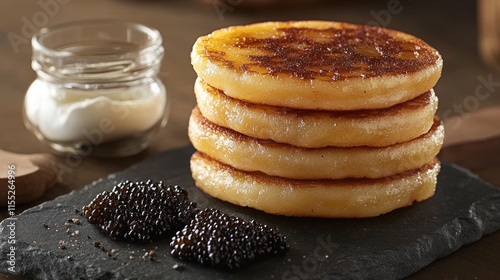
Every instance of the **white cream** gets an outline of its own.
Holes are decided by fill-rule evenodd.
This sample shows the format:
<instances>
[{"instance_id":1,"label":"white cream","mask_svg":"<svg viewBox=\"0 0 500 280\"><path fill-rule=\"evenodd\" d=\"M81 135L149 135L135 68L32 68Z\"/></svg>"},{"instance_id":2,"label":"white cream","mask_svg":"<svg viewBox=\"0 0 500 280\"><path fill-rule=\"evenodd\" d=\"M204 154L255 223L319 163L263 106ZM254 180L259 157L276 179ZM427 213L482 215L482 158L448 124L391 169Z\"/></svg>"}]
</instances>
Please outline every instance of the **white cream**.
<instances>
[{"instance_id":1,"label":"white cream","mask_svg":"<svg viewBox=\"0 0 500 280\"><path fill-rule=\"evenodd\" d=\"M85 140L93 140L91 135L96 135L96 129L102 137L98 142L106 142L128 137L139 136L150 129L163 119L167 100L165 88L162 83L153 82L126 88L121 87L108 89L100 89L84 90L64 88L64 87L35 80L28 90L25 99L25 114L30 123L48 140L56 142L77 142Z\"/></svg>"}]
</instances>

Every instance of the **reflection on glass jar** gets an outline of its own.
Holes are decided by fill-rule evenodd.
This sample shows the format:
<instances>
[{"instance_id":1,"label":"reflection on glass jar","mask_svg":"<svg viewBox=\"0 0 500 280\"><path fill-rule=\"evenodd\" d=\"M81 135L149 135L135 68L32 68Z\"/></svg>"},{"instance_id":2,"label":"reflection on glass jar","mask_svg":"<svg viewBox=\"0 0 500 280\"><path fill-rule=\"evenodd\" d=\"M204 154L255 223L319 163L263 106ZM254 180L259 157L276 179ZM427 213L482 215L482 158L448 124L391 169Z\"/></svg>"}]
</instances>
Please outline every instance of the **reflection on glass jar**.
<instances>
[{"instance_id":1,"label":"reflection on glass jar","mask_svg":"<svg viewBox=\"0 0 500 280\"><path fill-rule=\"evenodd\" d=\"M38 76L26 93L24 108L25 124L39 139L57 153L77 153L81 155L107 156L111 157L133 155L147 148L154 134L167 123L167 97L165 87L157 76L163 56L162 38L158 31L138 24L106 21L90 21L66 24L40 30L32 39L33 51L32 66Z\"/></svg>"}]
</instances>

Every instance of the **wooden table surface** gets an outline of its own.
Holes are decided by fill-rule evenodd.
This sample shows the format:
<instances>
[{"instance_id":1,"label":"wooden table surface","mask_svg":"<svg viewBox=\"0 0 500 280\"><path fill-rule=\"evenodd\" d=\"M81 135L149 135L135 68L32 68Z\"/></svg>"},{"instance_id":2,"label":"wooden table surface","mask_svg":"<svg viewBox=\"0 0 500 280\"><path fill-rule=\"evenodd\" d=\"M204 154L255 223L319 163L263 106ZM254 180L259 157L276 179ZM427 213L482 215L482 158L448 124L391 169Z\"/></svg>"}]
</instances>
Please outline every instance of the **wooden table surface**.
<instances>
[{"instance_id":1,"label":"wooden table surface","mask_svg":"<svg viewBox=\"0 0 500 280\"><path fill-rule=\"evenodd\" d=\"M36 76L31 67L31 47L29 41L34 29L75 20L111 18L141 23L157 28L163 34L166 53L160 75L167 88L169 101L173 105L168 124L154 140L150 148L139 155L120 159L98 159L90 157L84 158L76 167L68 169L62 176L62 180L39 201L17 208L17 212L83 186L109 174L123 169L150 156L166 150L188 145L187 128L188 117L195 104L193 89L195 74L190 65L189 51L196 38L221 27L270 20L316 19L378 24L410 33L422 38L441 52L445 64L442 77L435 89L441 101L438 113L445 121L453 120L452 130L467 130L466 123L477 113L500 105L500 95L492 85L490 97L467 106L482 80L500 81L499 72L484 65L478 54L476 9L474 1L454 1L453 5L436 1L387 0L379 1L358 1L354 4L347 1L316 1L293 5L269 7L252 7L249 0L230 1L214 0L204 4L196 0L184 1L165 0L161 1L101 0L19 0L13 1L1 0L0 8L0 149L21 153L33 153L47 151L24 127L22 119L22 104L25 91ZM473 244L465 246L446 258L437 260L408 279L500 279L500 232L496 232ZM456 162L471 169L492 184L500 186L500 137L490 137L486 139L476 139L447 146L440 155L441 160ZM499 127L500 119L489 118L486 123L492 129ZM14 279L23 278L0 274L3 278ZM67 158L59 157L58 162L65 165ZM2 219L7 217L6 210L0 209Z\"/></svg>"}]
</instances>

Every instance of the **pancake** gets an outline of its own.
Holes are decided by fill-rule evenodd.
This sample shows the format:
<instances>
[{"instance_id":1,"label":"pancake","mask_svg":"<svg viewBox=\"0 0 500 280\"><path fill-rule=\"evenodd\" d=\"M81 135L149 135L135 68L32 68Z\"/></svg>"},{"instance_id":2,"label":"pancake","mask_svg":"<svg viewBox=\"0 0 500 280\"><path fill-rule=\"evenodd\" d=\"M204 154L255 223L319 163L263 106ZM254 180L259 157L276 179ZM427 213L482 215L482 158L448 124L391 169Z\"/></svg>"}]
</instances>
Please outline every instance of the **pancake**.
<instances>
[{"instance_id":1,"label":"pancake","mask_svg":"<svg viewBox=\"0 0 500 280\"><path fill-rule=\"evenodd\" d=\"M296 22L269 22L221 29L200 38L195 42L191 55L192 65L197 74L210 85L221 90L227 95L237 99L253 103L302 109L321 110L350 110L386 108L412 99L432 88L441 75L442 59L437 51L420 39L402 32L376 27L324 21L300 21Z\"/></svg>"},{"instance_id":2,"label":"pancake","mask_svg":"<svg viewBox=\"0 0 500 280\"><path fill-rule=\"evenodd\" d=\"M324 111L302 110L249 103L229 97L220 90L209 85L202 80L198 78L195 84L195 92L199 109L206 118L219 125L256 138L272 140L276 142L302 147L314 148L330 146L344 147L361 146L372 146L376 147L387 146L411 140L424 134L431 128L438 104L438 100L433 90L424 93L413 99L386 109L347 111Z\"/></svg>"},{"instance_id":3,"label":"pancake","mask_svg":"<svg viewBox=\"0 0 500 280\"><path fill-rule=\"evenodd\" d=\"M196 152L191 159L191 170L197 186L211 196L242 206L250 207L274 214L294 216L323 217L340 217L345 218L377 216L428 198L434 194L440 165L438 161L434 160L418 169L379 179L351 179L329 180L300 180L286 179L270 176L257 172L249 172L241 171L212 159L200 152Z\"/></svg>"},{"instance_id":4,"label":"pancake","mask_svg":"<svg viewBox=\"0 0 500 280\"><path fill-rule=\"evenodd\" d=\"M336 147L316 148L301 148L285 144L280 144L272 141L253 138L214 124L202 116L199 110L195 107L190 118L188 132L192 144L199 151L223 163L244 171L259 171L269 175L295 179L330 179L353 178L380 178L418 168L432 160L438 153L443 142L444 136L444 130L440 120L436 118L432 127L426 134L410 141L382 148L372 147L340 148Z\"/></svg>"}]
</instances>

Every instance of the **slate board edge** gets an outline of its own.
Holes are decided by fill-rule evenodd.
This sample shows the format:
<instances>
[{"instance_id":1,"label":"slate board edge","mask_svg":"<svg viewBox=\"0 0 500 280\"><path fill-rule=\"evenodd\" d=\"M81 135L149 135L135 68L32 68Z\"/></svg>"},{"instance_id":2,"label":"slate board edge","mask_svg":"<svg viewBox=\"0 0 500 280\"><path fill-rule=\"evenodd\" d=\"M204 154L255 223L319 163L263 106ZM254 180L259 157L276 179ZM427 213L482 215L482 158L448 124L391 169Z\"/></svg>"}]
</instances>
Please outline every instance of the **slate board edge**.
<instances>
[{"instance_id":1,"label":"slate board edge","mask_svg":"<svg viewBox=\"0 0 500 280\"><path fill-rule=\"evenodd\" d=\"M483 237L500 229L500 194L473 204L469 209L469 216L455 219L445 225L439 230L430 234L424 235L414 242L398 248L395 250L388 250L362 256L346 261L344 267L348 266L348 273L323 275L325 279L386 279L388 274L394 275L391 279L402 279L411 275L417 272L437 259L443 258L451 254L459 249L463 246L473 243L479 240ZM400 258L391 260L394 251L403 252L406 258ZM438 250L426 250L432 241L440 245ZM477 214L475 210L484 208L489 210L484 213ZM472 231L476 233L467 237L466 231ZM364 263L362 271L358 267L358 263ZM370 267L365 264L370 262ZM392 273L387 273L388 268ZM353 274L358 277L353 278ZM391 261L388 265L387 260ZM365 269L368 267L372 269Z\"/></svg>"},{"instance_id":2,"label":"slate board edge","mask_svg":"<svg viewBox=\"0 0 500 280\"><path fill-rule=\"evenodd\" d=\"M23 242L17 244L17 252L21 252L24 254L16 256L21 259L16 261L16 271L23 271L27 273L22 274L14 273L14 275L25 276L35 279L99 279L104 280L133 279L135 278L128 278L118 272L107 272L93 266L87 265L59 256ZM27 264L22 261L24 255L34 256L35 255L44 255L44 259L49 261L40 265L32 264ZM13 274L7 270L8 268L5 259L2 257L1 261L3 262L0 268L1 272ZM0 251L4 257L7 253L3 245L6 240L2 237L1 242L2 246ZM54 271L64 271L65 274L58 273L54 274L52 272ZM54 270L57 266L58 269Z\"/></svg>"},{"instance_id":3,"label":"slate board edge","mask_svg":"<svg viewBox=\"0 0 500 280\"><path fill-rule=\"evenodd\" d=\"M8 237L3 232L6 228L6 224L12 220L8 218L0 223L0 272L21 276L28 276L32 279L94 279L108 280L123 279L127 280L138 279L133 277L127 277L116 271L108 272L94 266L85 264L59 256L32 245L25 242L18 242L16 245L17 260L29 259L31 255L38 254L47 256L50 262L44 263L39 263L39 266L32 264L27 264L20 261L16 261L16 272L21 271L25 272L21 274L17 273L13 273L8 270L7 255L11 246L8 242ZM125 173L127 169L111 174L105 178L100 178L83 187L82 189L74 190L66 194L57 197L52 200L47 201L26 210L21 213L11 217L15 219L20 215L39 211L43 207L47 205L54 204L57 206L58 201L64 201L68 196L77 195L80 193L85 192L89 189L113 179L121 174ZM54 275L50 273L54 267L63 267L67 274L62 278L60 274ZM128 168L141 164L139 163ZM27 258L22 255L28 255ZM72 211L75 209L68 209Z\"/></svg>"},{"instance_id":4,"label":"slate board edge","mask_svg":"<svg viewBox=\"0 0 500 280\"><path fill-rule=\"evenodd\" d=\"M424 235L414 242L399 248L395 251L405 252L406 258L401 258L389 265L385 262L394 250L387 250L359 257L355 259L350 259L347 264L353 266L349 271L358 273L359 279L380 279L387 276L386 269L392 269L393 279L402 279L411 275L417 272L436 260L443 258L455 252L462 247L473 243L488 235L500 230L500 195L496 195L473 203L469 209L468 216L455 219L444 225L441 230L437 231L432 234ZM431 251L415 252L416 244L425 243L429 240L433 240L433 234L442 240L441 245L446 244L450 244L447 246L442 246L431 255ZM453 167L486 185L491 188L499 189L468 169L453 163L443 163ZM372 270L366 270L366 264L364 270L360 271L352 262L372 262ZM332 274L324 275L324 279L353 279L351 275L340 275L333 273ZM477 232L471 238L466 239L465 228ZM481 213L477 213L476 209L489 209ZM446 232L451 234L447 237L439 233ZM373 259L382 260L382 262L373 262ZM414 264L420 261L419 266ZM376 254L377 258L373 258Z\"/></svg>"},{"instance_id":5,"label":"slate board edge","mask_svg":"<svg viewBox=\"0 0 500 280\"><path fill-rule=\"evenodd\" d=\"M500 229L500 210L498 206L500 201L500 195L493 197L496 204L489 200L484 200L474 203L469 210L469 216L456 219L442 227L444 232L457 233L448 237L439 236L444 241L440 244L451 244L447 247L443 246L430 257L428 252L419 250L415 251L415 243L425 245L427 240L432 240L431 235L424 235L413 243L396 250L403 251L407 257L391 261L390 265L385 261L394 250L388 250L349 259L349 271L358 275L359 279L380 277L380 275L387 275L387 268L392 269L393 279L400 279L411 275L435 260L446 256L454 252L463 246L474 242L486 235ZM50 274L48 278L35 272L46 269L50 270L51 265L62 265L69 268L76 267L78 272L83 272L92 278L99 277L103 279L134 279L126 278L118 272L104 272L92 266L84 265L69 259L53 256L53 262L42 264L43 267L32 267L26 275L36 276L40 279L53 279ZM67 196L76 195L98 185L120 177L124 170L110 175L106 178L99 179L87 185L83 188L58 197L27 210L22 213L36 212L42 205L56 203L64 200ZM0 271L10 273L7 269L6 256L9 245L3 233L7 219L0 223L0 262ZM41 250L27 243L18 244L25 247L27 252L46 254L52 257L52 253ZM352 279L352 274L343 272L342 276L334 273L320 276L329 279ZM481 181L491 187L495 187L481 179L477 175L462 167L452 164L448 164L458 169ZM125 169L130 172L149 161L154 161L155 157L133 165ZM357 264L364 262L371 262L372 269L360 271ZM477 232L472 238L464 239L464 227ZM486 203L485 208L490 210L485 213L476 213L477 206ZM72 274L77 280L83 274ZM374 256L383 262L373 262ZM457 232L456 228L462 228ZM163 153L157 156L162 157ZM479 224L473 221L480 221ZM179 149L185 149L189 147Z\"/></svg>"}]
</instances>

